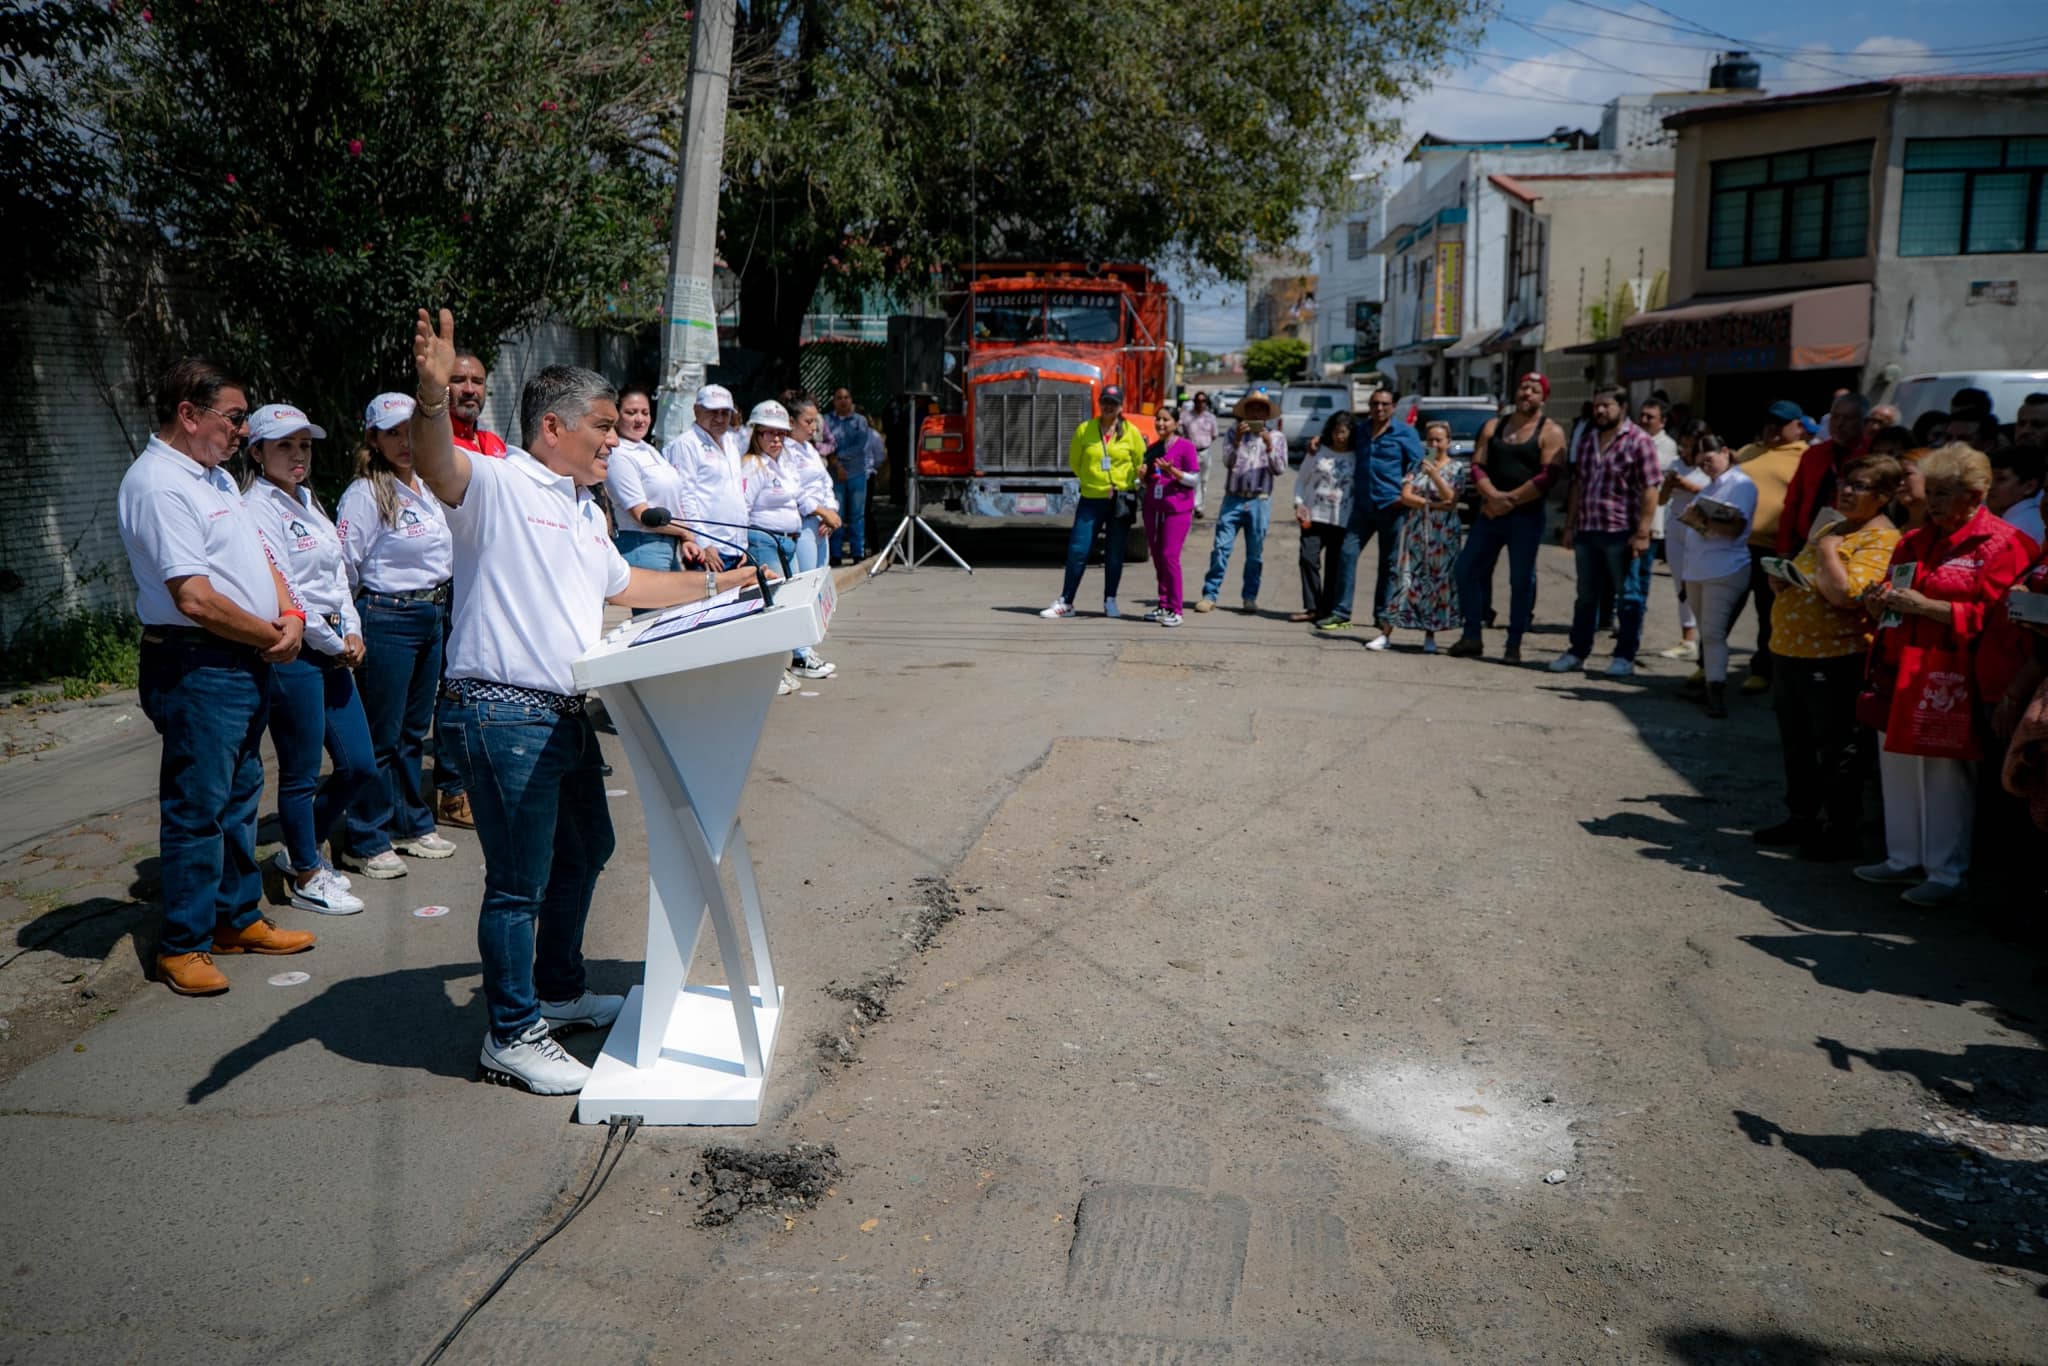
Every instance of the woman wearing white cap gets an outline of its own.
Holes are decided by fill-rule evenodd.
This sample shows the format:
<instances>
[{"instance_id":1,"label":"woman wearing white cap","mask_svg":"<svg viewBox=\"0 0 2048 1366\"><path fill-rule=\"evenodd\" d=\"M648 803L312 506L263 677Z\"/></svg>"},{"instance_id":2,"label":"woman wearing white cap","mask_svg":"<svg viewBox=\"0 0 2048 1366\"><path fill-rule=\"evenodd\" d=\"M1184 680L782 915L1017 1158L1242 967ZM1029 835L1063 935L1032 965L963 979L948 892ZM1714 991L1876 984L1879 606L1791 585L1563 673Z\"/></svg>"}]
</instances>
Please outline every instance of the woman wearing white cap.
<instances>
[{"instance_id":1,"label":"woman wearing white cap","mask_svg":"<svg viewBox=\"0 0 2048 1366\"><path fill-rule=\"evenodd\" d=\"M790 574L797 564L797 544L803 528L801 468L784 454L794 426L787 409L780 402L769 400L756 405L750 414L748 445L741 462L740 491L747 508L747 556L759 565ZM795 674L816 678L829 677L837 668L808 649L793 653L790 673L786 673L780 691L785 695L796 690Z\"/></svg>"},{"instance_id":2,"label":"woman wearing white cap","mask_svg":"<svg viewBox=\"0 0 2048 1366\"><path fill-rule=\"evenodd\" d=\"M449 858L455 846L436 832L434 816L423 795L422 756L440 682L445 618L451 601L452 541L443 508L414 472L408 425L416 403L410 395L385 392L366 406L364 444L357 454L357 477L339 501L338 523L351 580L356 585L367 656L357 680L381 780L367 785L348 810L342 863L375 878L397 878L407 871L399 852L427 859Z\"/></svg>"},{"instance_id":3,"label":"woman wearing white cap","mask_svg":"<svg viewBox=\"0 0 2048 1366\"><path fill-rule=\"evenodd\" d=\"M304 647L295 660L271 667L269 729L278 761L278 812L285 843L275 859L294 906L324 914L355 914L365 905L321 857L320 842L335 831L348 805L377 772L368 727L351 672L365 659L366 646L351 595L339 533L307 486L314 439L327 436L298 407L270 403L250 412L247 450L250 467L243 496L279 567L296 590L307 618ZM322 748L333 758L333 772L324 783L320 779Z\"/></svg>"},{"instance_id":4,"label":"woman wearing white cap","mask_svg":"<svg viewBox=\"0 0 2048 1366\"><path fill-rule=\"evenodd\" d=\"M790 390L781 397L793 429L785 440L781 463L799 473L798 507L803 521L797 540L794 571L806 572L826 562L828 537L841 525L839 505L824 454L816 442L823 434L817 403L801 390Z\"/></svg>"},{"instance_id":5,"label":"woman wearing white cap","mask_svg":"<svg viewBox=\"0 0 2048 1366\"><path fill-rule=\"evenodd\" d=\"M605 485L617 523L613 539L623 558L631 565L662 571L678 570L685 529L681 519L684 490L683 474L644 438L653 424L652 397L643 389L628 389L620 396L618 433L620 438L609 457ZM642 517L654 508L665 514L653 528L646 525Z\"/></svg>"}]
</instances>

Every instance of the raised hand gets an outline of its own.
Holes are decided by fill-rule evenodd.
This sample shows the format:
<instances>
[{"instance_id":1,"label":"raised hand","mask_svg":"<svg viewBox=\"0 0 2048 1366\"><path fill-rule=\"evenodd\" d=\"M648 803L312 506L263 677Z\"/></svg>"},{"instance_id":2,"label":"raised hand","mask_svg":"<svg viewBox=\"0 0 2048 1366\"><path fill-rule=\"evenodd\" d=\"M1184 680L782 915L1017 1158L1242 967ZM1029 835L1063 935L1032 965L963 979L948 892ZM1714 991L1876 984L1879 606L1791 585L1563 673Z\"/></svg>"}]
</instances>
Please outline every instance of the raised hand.
<instances>
[{"instance_id":1,"label":"raised hand","mask_svg":"<svg viewBox=\"0 0 2048 1366\"><path fill-rule=\"evenodd\" d=\"M419 309L414 323L413 352L417 376L418 392L437 401L449 385L455 358L453 313L446 309L439 310L438 330L426 309Z\"/></svg>"}]
</instances>

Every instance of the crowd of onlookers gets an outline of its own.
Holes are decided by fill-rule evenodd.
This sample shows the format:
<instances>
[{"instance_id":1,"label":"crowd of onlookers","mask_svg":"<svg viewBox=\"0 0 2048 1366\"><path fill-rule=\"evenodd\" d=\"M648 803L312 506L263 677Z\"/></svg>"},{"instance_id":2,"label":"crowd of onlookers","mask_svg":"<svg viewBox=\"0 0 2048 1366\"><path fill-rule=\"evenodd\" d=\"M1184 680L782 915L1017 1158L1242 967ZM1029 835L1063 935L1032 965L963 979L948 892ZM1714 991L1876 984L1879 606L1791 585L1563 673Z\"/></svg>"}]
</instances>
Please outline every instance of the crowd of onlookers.
<instances>
[{"instance_id":1,"label":"crowd of onlookers","mask_svg":"<svg viewBox=\"0 0 2048 1366\"><path fill-rule=\"evenodd\" d=\"M1904 884L1906 901L1932 907L1961 897L1969 878L1993 896L2039 896L2039 870L2023 852L2048 824L2048 562L2043 550L2042 496L2048 448L2048 393L2029 394L2008 425L1982 390L1968 389L1906 428L1895 409L1844 390L1817 419L1787 399L1768 404L1752 429L1725 436L1659 393L1633 407L1620 387L1600 388L1568 427L1547 415L1550 381L1533 373L1519 380L1510 406L1479 430L1470 460L1451 457L1448 425L1409 426L1389 389L1372 393L1365 412L1330 416L1293 475L1292 514L1300 530L1301 622L1328 636L1371 626L1365 648L1385 651L1407 630L1433 655L1440 631L1458 633L1446 655L1482 657L1501 552L1510 562L1503 661L1518 664L1535 614L1538 551L1552 522L1572 560L1576 588L1566 648L1547 663L1551 673L1578 673L1611 630L1610 679L1636 674L1655 564L1665 562L1677 597L1680 638L1656 653L1697 667L1680 688L1715 720L1729 716L1732 628L1751 609L1757 638L1737 693L1771 694L1782 748L1787 818L1755 832L1755 840L1819 860L1857 859L1872 777L1882 802L1884 858L1854 868L1865 882ZM1159 589L1149 621L1183 624L1182 553L1207 475L1225 482L1196 612L1216 611L1232 557L1243 546L1242 608L1257 612L1267 531L1290 462L1271 393L1253 389L1221 423L1204 393L1158 414L1152 440L1127 419L1113 387L1069 447L1080 496L1061 594L1042 616L1070 617L1093 544L1104 543L1105 615L1117 616L1124 526L1142 518ZM1370 618L1353 621L1358 561L1369 546L1377 554Z\"/></svg>"}]
</instances>

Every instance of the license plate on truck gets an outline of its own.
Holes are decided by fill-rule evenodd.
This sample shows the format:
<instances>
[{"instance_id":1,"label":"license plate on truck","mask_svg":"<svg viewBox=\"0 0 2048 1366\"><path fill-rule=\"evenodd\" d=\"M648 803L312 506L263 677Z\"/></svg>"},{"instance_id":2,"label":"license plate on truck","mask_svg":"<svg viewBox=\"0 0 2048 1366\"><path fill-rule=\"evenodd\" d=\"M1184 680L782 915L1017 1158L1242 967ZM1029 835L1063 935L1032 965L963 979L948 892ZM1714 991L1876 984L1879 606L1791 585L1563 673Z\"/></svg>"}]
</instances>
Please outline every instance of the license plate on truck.
<instances>
[{"instance_id":1,"label":"license plate on truck","mask_svg":"<svg viewBox=\"0 0 2048 1366\"><path fill-rule=\"evenodd\" d=\"M1019 494L1015 495L1014 508L1017 515L1043 515L1047 513L1048 503L1046 494Z\"/></svg>"}]
</instances>

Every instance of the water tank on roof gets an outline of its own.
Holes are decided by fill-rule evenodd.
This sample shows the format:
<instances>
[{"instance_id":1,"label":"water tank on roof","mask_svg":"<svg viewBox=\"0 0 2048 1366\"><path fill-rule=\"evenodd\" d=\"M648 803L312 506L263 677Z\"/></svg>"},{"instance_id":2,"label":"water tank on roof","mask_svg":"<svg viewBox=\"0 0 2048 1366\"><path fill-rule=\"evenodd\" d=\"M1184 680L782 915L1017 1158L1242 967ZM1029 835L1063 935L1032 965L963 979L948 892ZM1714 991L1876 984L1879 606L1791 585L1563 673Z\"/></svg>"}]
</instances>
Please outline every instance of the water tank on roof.
<instances>
[{"instance_id":1,"label":"water tank on roof","mask_svg":"<svg viewBox=\"0 0 2048 1366\"><path fill-rule=\"evenodd\" d=\"M1720 54L1720 60L1710 69L1709 86L1714 89L1740 89L1755 90L1760 88L1760 64L1745 51L1731 51Z\"/></svg>"}]
</instances>

